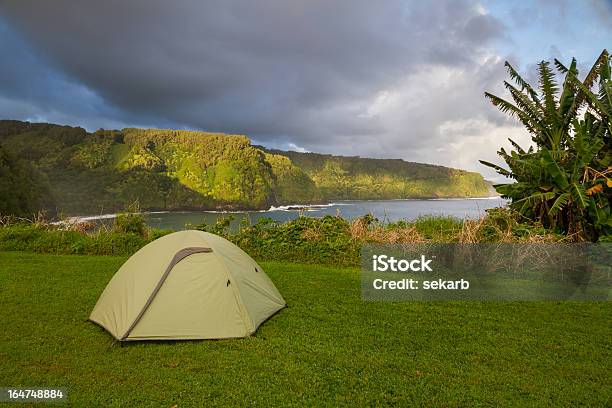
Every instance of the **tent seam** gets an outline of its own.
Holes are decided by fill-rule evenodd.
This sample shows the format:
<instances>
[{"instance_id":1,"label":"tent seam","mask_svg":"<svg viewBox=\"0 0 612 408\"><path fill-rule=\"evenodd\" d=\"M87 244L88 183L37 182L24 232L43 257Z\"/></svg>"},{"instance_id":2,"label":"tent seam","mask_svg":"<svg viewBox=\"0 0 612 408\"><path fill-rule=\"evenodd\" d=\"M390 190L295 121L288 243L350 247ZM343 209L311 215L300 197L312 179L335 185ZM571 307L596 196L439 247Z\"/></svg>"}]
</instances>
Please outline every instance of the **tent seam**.
<instances>
[{"instance_id":1,"label":"tent seam","mask_svg":"<svg viewBox=\"0 0 612 408\"><path fill-rule=\"evenodd\" d=\"M167 279L170 273L179 262L192 255L200 253L214 253L211 248L203 247L191 247L187 248L184 248L175 253L175 254L157 283L152 292L140 311L123 336L118 340L122 341L126 340L139 321L142 319L146 311L153 301L161 288ZM183 252L185 255L181 256Z\"/></svg>"}]
</instances>

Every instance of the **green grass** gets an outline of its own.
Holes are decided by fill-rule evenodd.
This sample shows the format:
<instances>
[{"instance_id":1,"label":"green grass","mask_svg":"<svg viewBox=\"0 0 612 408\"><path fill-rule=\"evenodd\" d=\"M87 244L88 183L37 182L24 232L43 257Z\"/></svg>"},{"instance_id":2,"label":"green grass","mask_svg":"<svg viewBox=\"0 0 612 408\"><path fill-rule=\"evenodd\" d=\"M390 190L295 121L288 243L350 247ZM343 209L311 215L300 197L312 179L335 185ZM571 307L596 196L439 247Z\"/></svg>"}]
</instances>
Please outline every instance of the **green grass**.
<instances>
[{"instance_id":1,"label":"green grass","mask_svg":"<svg viewBox=\"0 0 612 408\"><path fill-rule=\"evenodd\" d=\"M379 303L360 300L359 270L269 262L261 263L290 305L261 327L254 337L238 340L179 342L144 342L111 347L111 335L86 320L103 288L126 257L50 255L0 251L0 386L64 386L73 406L227 406L334 405L523 406L610 406L612 398L610 389L611 347L610 303L498 302Z\"/></svg>"},{"instance_id":2,"label":"green grass","mask_svg":"<svg viewBox=\"0 0 612 408\"><path fill-rule=\"evenodd\" d=\"M421 216L414 220L412 223L420 234L427 239L433 239L439 242L453 242L457 234L461 231L463 224L463 220L450 216L437 216L427 215L425 216Z\"/></svg>"}]
</instances>

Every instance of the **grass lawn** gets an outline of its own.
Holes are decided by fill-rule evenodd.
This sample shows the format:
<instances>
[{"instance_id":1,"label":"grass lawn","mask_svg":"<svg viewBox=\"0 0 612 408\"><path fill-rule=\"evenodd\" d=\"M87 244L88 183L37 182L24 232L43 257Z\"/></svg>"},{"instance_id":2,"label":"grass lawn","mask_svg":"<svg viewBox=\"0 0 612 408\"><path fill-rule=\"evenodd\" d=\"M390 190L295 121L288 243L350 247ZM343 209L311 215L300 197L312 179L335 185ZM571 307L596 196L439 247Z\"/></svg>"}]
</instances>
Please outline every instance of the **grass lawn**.
<instances>
[{"instance_id":1,"label":"grass lawn","mask_svg":"<svg viewBox=\"0 0 612 408\"><path fill-rule=\"evenodd\" d=\"M607 302L475 302L399 303L365 302L360 299L359 270L267 262L262 265L290 305L264 324L253 338L234 340L179 342L143 342L111 347L112 337L96 325L85 321L107 282L126 258L98 256L59 256L0 251L0 386L66 386L72 406L163 406L328 405L543 406L610 406L612 402L611 382L612 356L611 304Z\"/></svg>"}]
</instances>

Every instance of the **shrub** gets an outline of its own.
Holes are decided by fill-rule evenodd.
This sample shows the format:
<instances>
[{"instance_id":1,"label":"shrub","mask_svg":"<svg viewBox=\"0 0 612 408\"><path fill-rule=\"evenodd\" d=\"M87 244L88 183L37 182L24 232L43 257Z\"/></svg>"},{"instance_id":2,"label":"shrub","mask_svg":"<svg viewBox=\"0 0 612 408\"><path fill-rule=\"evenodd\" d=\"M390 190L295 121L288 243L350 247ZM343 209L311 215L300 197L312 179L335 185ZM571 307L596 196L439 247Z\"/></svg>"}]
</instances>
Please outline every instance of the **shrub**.
<instances>
[{"instance_id":1,"label":"shrub","mask_svg":"<svg viewBox=\"0 0 612 408\"><path fill-rule=\"evenodd\" d=\"M509 170L485 161L480 162L497 170L501 174L515 180L515 183L495 185L496 190L503 196L512 200L510 206L521 214L545 227L561 231L574 241L595 240L600 236L612 234L612 216L611 212L612 188L612 126L612 90L611 68L608 52L604 50L582 82L578 77L577 63L574 58L568 68L556 59L555 64L559 72L566 76L562 86L557 85L554 72L544 60L539 65L540 89L538 93L506 62L509 73L517 86L504 82L513 99L512 103L489 93L484 95L502 111L519 119L530 133L535 146L525 150L512 140L513 149L509 154L502 148L498 153L505 161Z\"/></svg>"},{"instance_id":2,"label":"shrub","mask_svg":"<svg viewBox=\"0 0 612 408\"><path fill-rule=\"evenodd\" d=\"M465 220L461 229L457 235L457 241L461 243L498 243L521 242L558 242L566 239L562 234L558 234L546 229L539 223L530 221L515 210L499 208L487 210L487 215L479 220Z\"/></svg>"},{"instance_id":3,"label":"shrub","mask_svg":"<svg viewBox=\"0 0 612 408\"><path fill-rule=\"evenodd\" d=\"M113 223L113 231L120 233L129 233L144 236L147 234L147 228L144 216L139 212L139 208L137 202L128 207L128 209L125 213L118 214Z\"/></svg>"},{"instance_id":4,"label":"shrub","mask_svg":"<svg viewBox=\"0 0 612 408\"><path fill-rule=\"evenodd\" d=\"M155 230L147 229L145 234L141 235L131 233L111 231L100 229L94 232L87 232L79 228L78 225L60 226L48 224L22 222L0 226L0 250L17 251L28 251L53 254L113 255L118 256L126 256L132 254L148 243L173 231L167 230Z\"/></svg>"},{"instance_id":5,"label":"shrub","mask_svg":"<svg viewBox=\"0 0 612 408\"><path fill-rule=\"evenodd\" d=\"M236 218L232 215L225 217L219 217L213 225L209 225L205 223L199 224L194 227L195 229L212 233L218 235L226 237L230 231L231 222Z\"/></svg>"}]
</instances>

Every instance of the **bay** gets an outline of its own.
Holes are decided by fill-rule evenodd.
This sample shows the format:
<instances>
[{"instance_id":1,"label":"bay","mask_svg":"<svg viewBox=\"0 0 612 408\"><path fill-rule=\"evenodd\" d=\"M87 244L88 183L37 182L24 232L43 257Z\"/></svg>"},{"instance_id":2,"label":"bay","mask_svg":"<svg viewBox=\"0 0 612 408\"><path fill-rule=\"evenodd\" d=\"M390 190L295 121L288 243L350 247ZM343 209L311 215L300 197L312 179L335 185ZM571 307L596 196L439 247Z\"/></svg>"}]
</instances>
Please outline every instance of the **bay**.
<instances>
[{"instance_id":1,"label":"bay","mask_svg":"<svg viewBox=\"0 0 612 408\"><path fill-rule=\"evenodd\" d=\"M261 218L267 217L279 222L283 222L294 219L302 215L312 217L321 217L327 215L338 215L348 219L353 219L368 214L372 215L379 220L385 222L393 222L401 220L412 220L425 215L450 216L466 219L472 219L482 217L487 209L504 206L507 201L497 197L489 198L459 199L430 199L426 200L418 199L362 201L339 201L327 205L293 206L273 207L269 210L261 211L220 212L211 211L189 212L158 212L145 214L146 221L149 226L157 228L177 230L190 228L202 223L213 224L221 217L233 217L231 224L232 229L237 229L240 223L244 218L251 223L255 223Z\"/></svg>"}]
</instances>

